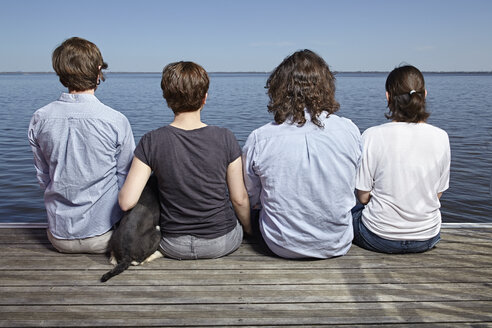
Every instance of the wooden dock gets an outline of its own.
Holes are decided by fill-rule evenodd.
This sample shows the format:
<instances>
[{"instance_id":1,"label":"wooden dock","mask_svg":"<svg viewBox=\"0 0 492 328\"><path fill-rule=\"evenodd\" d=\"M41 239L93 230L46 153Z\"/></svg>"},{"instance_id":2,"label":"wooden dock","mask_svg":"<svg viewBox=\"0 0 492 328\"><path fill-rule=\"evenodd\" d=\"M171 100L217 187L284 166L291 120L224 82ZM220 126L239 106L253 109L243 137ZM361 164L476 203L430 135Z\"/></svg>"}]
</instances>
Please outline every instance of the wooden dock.
<instances>
[{"instance_id":1,"label":"wooden dock","mask_svg":"<svg viewBox=\"0 0 492 328\"><path fill-rule=\"evenodd\" d=\"M443 228L442 240L435 249L427 253L414 255L389 255L374 253L353 246L347 256L326 260L285 260L267 255L254 240L246 240L238 251L227 257L214 260L182 261L159 259L145 266L133 267L106 283L99 283L100 276L111 268L106 257L101 255L64 255L53 250L46 237L44 229L9 229L0 229L0 327L31 326L79 326L96 327L119 326L310 326L331 325L335 326L440 327L492 327L492 228Z\"/></svg>"}]
</instances>

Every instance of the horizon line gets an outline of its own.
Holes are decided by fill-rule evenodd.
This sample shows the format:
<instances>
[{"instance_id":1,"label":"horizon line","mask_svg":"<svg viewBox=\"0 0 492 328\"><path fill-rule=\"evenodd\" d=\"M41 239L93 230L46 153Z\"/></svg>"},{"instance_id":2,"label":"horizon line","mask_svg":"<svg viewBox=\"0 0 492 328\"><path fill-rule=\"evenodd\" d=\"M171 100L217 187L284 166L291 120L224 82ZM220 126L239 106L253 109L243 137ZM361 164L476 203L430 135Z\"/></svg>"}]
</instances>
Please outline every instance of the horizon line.
<instances>
[{"instance_id":1,"label":"horizon line","mask_svg":"<svg viewBox=\"0 0 492 328\"><path fill-rule=\"evenodd\" d=\"M473 71L471 70L441 71L435 70L429 70L427 71L422 71L422 73L432 73L447 74L451 73L472 74L492 74L492 70L487 71L487 70L478 71L478 70ZM273 71L211 71L207 74L269 74ZM105 74L161 74L161 71L151 72L153 71L106 71ZM0 74L57 74L53 71L2 71ZM339 71L333 70L333 73L384 73L388 73L391 71L375 70L341 70Z\"/></svg>"}]
</instances>

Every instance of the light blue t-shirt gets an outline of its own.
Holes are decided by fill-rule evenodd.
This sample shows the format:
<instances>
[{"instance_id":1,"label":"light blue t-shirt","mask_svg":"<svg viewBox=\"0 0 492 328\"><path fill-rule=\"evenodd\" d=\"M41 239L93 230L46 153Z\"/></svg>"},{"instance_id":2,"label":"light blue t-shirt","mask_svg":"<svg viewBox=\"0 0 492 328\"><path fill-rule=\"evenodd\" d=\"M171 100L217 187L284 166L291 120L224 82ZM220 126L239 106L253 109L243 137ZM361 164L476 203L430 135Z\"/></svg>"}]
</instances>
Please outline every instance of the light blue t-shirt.
<instances>
[{"instance_id":1,"label":"light blue t-shirt","mask_svg":"<svg viewBox=\"0 0 492 328\"><path fill-rule=\"evenodd\" d=\"M36 111L31 119L28 136L34 156L35 167L40 185L45 191L44 196L49 228L54 237L61 239L81 239L104 234L121 218L122 214L117 201L118 192L124 182L130 166L135 146L132 130L127 118L122 114L101 103L93 94L73 94L63 93L58 100Z\"/></svg>"},{"instance_id":2,"label":"light blue t-shirt","mask_svg":"<svg viewBox=\"0 0 492 328\"><path fill-rule=\"evenodd\" d=\"M349 250L353 238L351 210L355 203L355 177L361 154L361 136L357 127L349 120L333 114L327 118L325 112L318 117L325 128L320 128L311 122L308 112L306 112L307 121L302 127L288 123L279 124L269 123L251 133L243 149L243 157L246 185L252 206L260 206L260 230L269 248L277 255L288 258L301 258L305 257L324 258L343 255Z\"/></svg>"}]
</instances>

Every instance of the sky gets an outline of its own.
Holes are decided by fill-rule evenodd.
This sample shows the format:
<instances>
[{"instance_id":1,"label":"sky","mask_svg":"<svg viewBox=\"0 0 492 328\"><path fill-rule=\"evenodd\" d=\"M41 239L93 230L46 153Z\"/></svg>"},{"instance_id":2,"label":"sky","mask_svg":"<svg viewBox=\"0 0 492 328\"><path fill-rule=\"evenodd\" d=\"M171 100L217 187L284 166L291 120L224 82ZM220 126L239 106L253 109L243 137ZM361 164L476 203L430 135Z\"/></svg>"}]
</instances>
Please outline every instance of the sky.
<instances>
[{"instance_id":1,"label":"sky","mask_svg":"<svg viewBox=\"0 0 492 328\"><path fill-rule=\"evenodd\" d=\"M51 52L66 39L75 35L90 40L98 46L111 72L160 72L165 65L173 61L188 60L196 62L210 72L246 72L251 71L270 72L287 56L300 49L310 49L320 54L334 71L388 71L403 63L412 64L424 71L492 71L492 1L488 0L278 0L145 0L137 1L87 0L83 1L57 0L0 0L0 72L51 72Z\"/></svg>"}]
</instances>

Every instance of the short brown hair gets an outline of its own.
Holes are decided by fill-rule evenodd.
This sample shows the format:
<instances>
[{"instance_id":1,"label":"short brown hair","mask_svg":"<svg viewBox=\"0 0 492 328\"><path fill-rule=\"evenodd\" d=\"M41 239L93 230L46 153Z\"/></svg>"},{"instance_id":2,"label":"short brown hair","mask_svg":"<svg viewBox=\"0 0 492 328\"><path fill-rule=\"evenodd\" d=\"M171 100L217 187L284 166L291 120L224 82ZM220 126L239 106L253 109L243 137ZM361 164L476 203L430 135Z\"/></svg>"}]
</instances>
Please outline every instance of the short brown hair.
<instances>
[{"instance_id":1,"label":"short brown hair","mask_svg":"<svg viewBox=\"0 0 492 328\"><path fill-rule=\"evenodd\" d=\"M109 66L104 62L100 51L94 43L78 37L73 37L66 40L53 51L52 58L52 64L55 71L59 77L61 83L71 91L83 91L97 88L99 78L104 81L104 77L101 71Z\"/></svg>"},{"instance_id":2,"label":"short brown hair","mask_svg":"<svg viewBox=\"0 0 492 328\"><path fill-rule=\"evenodd\" d=\"M425 122L430 115L426 110L426 104L425 83L423 75L415 66L406 65L394 69L388 76L386 82L385 87L388 94L388 103L389 113L385 114L386 118L399 122L405 122L412 123Z\"/></svg>"},{"instance_id":3,"label":"short brown hair","mask_svg":"<svg viewBox=\"0 0 492 328\"><path fill-rule=\"evenodd\" d=\"M324 110L329 114L336 112L339 108L339 104L335 99L335 78L325 61L318 54L306 49L295 53L285 59L271 74L267 81L266 86L270 100L268 106L268 111L274 114L274 119L277 124L282 124L288 119L300 126L304 125L306 119L304 113L305 109L309 111L311 115L311 121L319 127L323 126L318 117Z\"/></svg>"},{"instance_id":4,"label":"short brown hair","mask_svg":"<svg viewBox=\"0 0 492 328\"><path fill-rule=\"evenodd\" d=\"M205 97L209 87L209 78L206 71L197 63L181 61L168 64L163 70L161 83L161 87L163 91L163 96L166 100L168 107L172 109L174 113L195 111L201 108Z\"/></svg>"}]
</instances>

